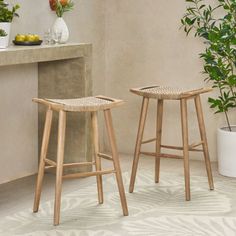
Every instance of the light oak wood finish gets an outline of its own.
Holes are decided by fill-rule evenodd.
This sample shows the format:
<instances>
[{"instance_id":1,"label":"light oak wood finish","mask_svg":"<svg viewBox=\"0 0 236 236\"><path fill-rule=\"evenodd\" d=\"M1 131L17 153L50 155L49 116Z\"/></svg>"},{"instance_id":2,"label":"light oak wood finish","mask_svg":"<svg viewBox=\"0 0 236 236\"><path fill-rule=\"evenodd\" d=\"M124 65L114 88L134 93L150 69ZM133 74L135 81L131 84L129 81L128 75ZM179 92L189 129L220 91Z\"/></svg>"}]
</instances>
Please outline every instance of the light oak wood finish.
<instances>
[{"instance_id":1,"label":"light oak wood finish","mask_svg":"<svg viewBox=\"0 0 236 236\"><path fill-rule=\"evenodd\" d=\"M101 159L99 155L99 140L98 127L98 123L97 112L92 112L91 115L92 123L93 137L94 149L95 161L96 171L101 171ZM95 178L97 178L97 184L98 194L98 198L99 204L102 204L103 202L103 192L102 179L102 175L99 175Z\"/></svg>"},{"instance_id":2,"label":"light oak wood finish","mask_svg":"<svg viewBox=\"0 0 236 236\"><path fill-rule=\"evenodd\" d=\"M67 174L63 176L63 179L70 179L81 178L95 176L97 177L103 175L107 174L116 173L116 171L111 169L111 170L95 171L89 172L77 173L71 174Z\"/></svg>"},{"instance_id":3,"label":"light oak wood finish","mask_svg":"<svg viewBox=\"0 0 236 236\"><path fill-rule=\"evenodd\" d=\"M160 170L160 159L159 155L161 151L161 144L162 130L163 112L163 107L164 105L163 100L158 100L157 103L157 116L156 133L156 150L155 167L155 182L157 183L159 182Z\"/></svg>"},{"instance_id":4,"label":"light oak wood finish","mask_svg":"<svg viewBox=\"0 0 236 236\"><path fill-rule=\"evenodd\" d=\"M201 138L202 142L202 146L204 154L205 161L208 178L209 186L211 190L214 190L214 186L212 174L211 165L209 156L208 145L207 140L205 127L203 115L201 103L200 97L199 95L194 98L198 121L200 133Z\"/></svg>"},{"instance_id":5,"label":"light oak wood finish","mask_svg":"<svg viewBox=\"0 0 236 236\"><path fill-rule=\"evenodd\" d=\"M50 167L56 167L57 165L57 163L51 160L46 158L45 160L44 158L45 163L50 165ZM48 167L48 166L47 165L47 167Z\"/></svg>"},{"instance_id":6,"label":"light oak wood finish","mask_svg":"<svg viewBox=\"0 0 236 236\"><path fill-rule=\"evenodd\" d=\"M185 99L181 99L180 101L181 113L181 117L182 133L183 151L184 167L185 185L185 191L186 195L185 196L187 201L191 200L190 199L190 179L189 160L189 156L188 145L189 147L188 140L188 128L187 109L187 100Z\"/></svg>"},{"instance_id":7,"label":"light oak wood finish","mask_svg":"<svg viewBox=\"0 0 236 236\"><path fill-rule=\"evenodd\" d=\"M57 159L56 178L55 194L54 211L54 225L58 225L59 224L60 214L61 196L62 184L63 169L64 151L65 138L66 120L66 112L61 110L59 113L58 133L58 140L57 155Z\"/></svg>"},{"instance_id":8,"label":"light oak wood finish","mask_svg":"<svg viewBox=\"0 0 236 236\"><path fill-rule=\"evenodd\" d=\"M77 167L84 166L91 166L95 164L95 162L81 162L79 163L69 163L63 164L63 168ZM45 169L57 168L55 167L57 166L55 162L48 159L45 159L45 162L49 164L50 163L52 164L48 166L45 166Z\"/></svg>"},{"instance_id":9,"label":"light oak wood finish","mask_svg":"<svg viewBox=\"0 0 236 236\"><path fill-rule=\"evenodd\" d=\"M201 142L196 142L189 145L189 151L202 152L204 151L200 149L195 149L195 147L197 147L203 144L202 140ZM179 150L183 150L183 147L179 146L165 145L161 145L161 148L168 149ZM145 144L153 142L157 140L157 138L152 138L154 139L151 139L143 141L142 140L142 144Z\"/></svg>"},{"instance_id":10,"label":"light oak wood finish","mask_svg":"<svg viewBox=\"0 0 236 236\"><path fill-rule=\"evenodd\" d=\"M171 154L160 153L158 154L155 152L140 152L140 154L148 156L150 156L162 158L168 158L179 159L183 159L183 156L179 155Z\"/></svg>"},{"instance_id":11,"label":"light oak wood finish","mask_svg":"<svg viewBox=\"0 0 236 236\"><path fill-rule=\"evenodd\" d=\"M208 179L210 189L213 191L214 187L210 161L203 115L200 98L200 94L208 92L212 90L211 88L204 88L188 90L180 88L174 88L154 85L152 86L130 89L130 91L143 97L142 107L140 117L137 137L130 181L129 191L132 193L134 189L134 185L136 176L139 158L140 154L155 157L155 182L159 182L160 162L160 158L166 158L183 159L184 166L185 186L185 196L187 201L191 200L190 191L190 178L189 155L189 151L198 152L203 152L205 160ZM164 100L179 100L180 102L181 115L182 137L183 147L168 145L163 145L161 142L162 129L163 111L163 104ZM143 135L147 113L148 102L150 98L158 101L157 111L156 132L156 137L151 139L143 140ZM200 141L189 144L188 129L187 102L190 98L194 100L196 109L201 140ZM156 142L156 148L155 152L141 151L141 145L146 143ZM160 149L183 150L183 155L164 153ZM202 145L202 148L196 148Z\"/></svg>"},{"instance_id":12,"label":"light oak wood finish","mask_svg":"<svg viewBox=\"0 0 236 236\"><path fill-rule=\"evenodd\" d=\"M98 153L99 157L100 157L107 160L112 161L113 161L113 158L109 155L102 153Z\"/></svg>"},{"instance_id":13,"label":"light oak wood finish","mask_svg":"<svg viewBox=\"0 0 236 236\"><path fill-rule=\"evenodd\" d=\"M130 181L129 192L132 193L134 189L135 180L138 166L139 159L141 146L142 142L143 134L146 120L148 107L149 102L149 98L145 97L143 97L143 98L140 117L138 130L136 142L135 148L134 157L132 168L131 177Z\"/></svg>"},{"instance_id":14,"label":"light oak wood finish","mask_svg":"<svg viewBox=\"0 0 236 236\"><path fill-rule=\"evenodd\" d=\"M45 124L44 128L44 132L42 142L40 158L39 167L36 185L35 192L34 204L33 208L33 212L38 212L41 194L42 188L42 184L44 175L45 161L46 158L49 141L51 128L53 111L52 111L50 107L48 107L46 114Z\"/></svg>"},{"instance_id":15,"label":"light oak wood finish","mask_svg":"<svg viewBox=\"0 0 236 236\"><path fill-rule=\"evenodd\" d=\"M108 110L104 110L104 114L107 131L112 153L113 161L116 177L118 187L119 191L120 198L124 216L128 216L128 209L127 204L123 182L122 178L121 171L118 154L115 137L112 121L111 112L109 108Z\"/></svg>"},{"instance_id":16,"label":"light oak wood finish","mask_svg":"<svg viewBox=\"0 0 236 236\"><path fill-rule=\"evenodd\" d=\"M61 203L62 179L83 178L92 176L96 176L97 180L98 196L98 200L100 204L103 203L103 196L102 175L107 174L115 174L119 191L123 213L126 217L128 214L128 210L119 161L112 121L110 109L119 105L123 104L123 101L102 96L97 96L95 97L88 97L77 99L54 99L53 101L46 99L32 99L34 101L47 106L47 111L44 131L42 143L40 163L35 193L34 212L38 212L39 203L42 187L42 182L45 168L46 169L56 168L56 182L55 191L54 214L54 225L58 225L60 221L60 207ZM95 160L90 162L63 163L64 157L65 136L66 128L66 114L69 112L91 112L91 120L93 132L93 143ZM106 125L112 152L112 156L99 152L99 145L98 120L97 113L98 110L104 110ZM52 111L54 110L59 112L58 133L58 141L56 162L48 158L47 157L47 153L52 120ZM88 172L63 174L63 169L78 166L92 166L95 165L95 171L90 171ZM113 162L114 169L102 170L101 162L101 158L108 160ZM46 164L50 166L45 166Z\"/></svg>"}]
</instances>

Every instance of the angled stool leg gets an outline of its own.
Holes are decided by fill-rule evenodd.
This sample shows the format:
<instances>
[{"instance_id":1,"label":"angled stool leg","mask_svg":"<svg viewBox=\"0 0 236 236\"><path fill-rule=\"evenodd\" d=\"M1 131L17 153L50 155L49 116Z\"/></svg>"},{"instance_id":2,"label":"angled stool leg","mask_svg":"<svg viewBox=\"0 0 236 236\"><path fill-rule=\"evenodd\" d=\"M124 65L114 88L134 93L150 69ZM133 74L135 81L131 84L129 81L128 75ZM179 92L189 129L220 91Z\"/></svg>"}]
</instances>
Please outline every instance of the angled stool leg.
<instances>
[{"instance_id":1,"label":"angled stool leg","mask_svg":"<svg viewBox=\"0 0 236 236\"><path fill-rule=\"evenodd\" d=\"M95 163L96 171L101 171L101 159L98 155L99 151L99 140L98 127L98 123L97 112L92 112L91 115L92 122L93 136L94 149L95 159ZM97 175L96 178L97 178L97 182L98 196L99 204L102 204L103 202L103 192L102 179L102 175Z\"/></svg>"},{"instance_id":2,"label":"angled stool leg","mask_svg":"<svg viewBox=\"0 0 236 236\"><path fill-rule=\"evenodd\" d=\"M48 107L46 114L46 118L45 122L43 135L42 142L41 150L39 167L36 185L34 202L33 211L34 212L38 212L39 204L41 195L43 178L44 176L45 160L47 153L50 135L52 120L53 111L49 108Z\"/></svg>"},{"instance_id":3,"label":"angled stool leg","mask_svg":"<svg viewBox=\"0 0 236 236\"><path fill-rule=\"evenodd\" d=\"M158 157L158 154L160 154L161 148L161 143L162 129L163 111L163 100L158 100L157 103L157 115L156 132L156 155L157 155L155 159L155 182L157 183L159 182L160 172L160 157Z\"/></svg>"},{"instance_id":4,"label":"angled stool leg","mask_svg":"<svg viewBox=\"0 0 236 236\"><path fill-rule=\"evenodd\" d=\"M108 110L104 110L105 121L108 135L111 147L112 154L114 166L116 172L116 178L120 196L121 203L123 211L124 216L127 216L128 214L128 209L127 204L123 182L122 178L121 171L118 154L113 127L111 113L109 108Z\"/></svg>"},{"instance_id":5,"label":"angled stool leg","mask_svg":"<svg viewBox=\"0 0 236 236\"><path fill-rule=\"evenodd\" d=\"M214 186L212 174L211 165L209 155L207 140L205 127L203 115L201 103L200 96L196 96L194 100L195 102L195 106L196 108L198 121L200 133L202 144L204 155L205 162L206 166L206 169L208 177L209 186L210 190L214 190Z\"/></svg>"},{"instance_id":6,"label":"angled stool leg","mask_svg":"<svg viewBox=\"0 0 236 236\"><path fill-rule=\"evenodd\" d=\"M189 201L190 199L190 177L189 158L189 151L188 134L188 130L187 111L187 101L186 99L182 99L180 100L181 106L181 117L182 131L183 149L184 167L185 182L185 186L186 200Z\"/></svg>"},{"instance_id":7,"label":"angled stool leg","mask_svg":"<svg viewBox=\"0 0 236 236\"><path fill-rule=\"evenodd\" d=\"M142 103L141 113L140 115L139 126L136 141L136 143L134 157L132 168L131 178L130 181L129 192L132 193L134 189L134 187L136 175L139 159L140 154L140 150L142 142L143 135L145 124L146 119L147 115L147 111L149 102L149 98L145 97L144 96Z\"/></svg>"},{"instance_id":8,"label":"angled stool leg","mask_svg":"<svg viewBox=\"0 0 236 236\"><path fill-rule=\"evenodd\" d=\"M56 177L55 195L54 212L54 225L58 225L59 224L60 216L61 195L62 187L63 164L64 156L65 133L66 125L66 112L65 112L61 110L59 113L58 133L58 138L57 157Z\"/></svg>"}]
</instances>

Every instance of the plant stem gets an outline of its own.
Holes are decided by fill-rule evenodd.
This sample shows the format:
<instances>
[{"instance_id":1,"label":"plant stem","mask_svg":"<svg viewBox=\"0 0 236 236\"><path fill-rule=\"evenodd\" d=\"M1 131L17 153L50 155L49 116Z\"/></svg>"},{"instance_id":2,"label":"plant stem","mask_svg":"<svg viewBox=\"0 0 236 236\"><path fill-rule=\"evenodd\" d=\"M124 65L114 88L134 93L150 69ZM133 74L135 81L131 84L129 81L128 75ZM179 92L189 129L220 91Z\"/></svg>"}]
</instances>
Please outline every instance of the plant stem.
<instances>
[{"instance_id":1,"label":"plant stem","mask_svg":"<svg viewBox=\"0 0 236 236\"><path fill-rule=\"evenodd\" d=\"M230 132L232 132L232 130L229 120L228 115L226 111L224 111L227 123L227 125L229 129Z\"/></svg>"},{"instance_id":2,"label":"plant stem","mask_svg":"<svg viewBox=\"0 0 236 236\"><path fill-rule=\"evenodd\" d=\"M226 110L224 110L224 113L226 118L227 126L228 126L230 132L232 131L229 119L228 114ZM223 98L223 93L222 93L222 89L220 88L220 93ZM220 87L220 86L219 86Z\"/></svg>"}]
</instances>

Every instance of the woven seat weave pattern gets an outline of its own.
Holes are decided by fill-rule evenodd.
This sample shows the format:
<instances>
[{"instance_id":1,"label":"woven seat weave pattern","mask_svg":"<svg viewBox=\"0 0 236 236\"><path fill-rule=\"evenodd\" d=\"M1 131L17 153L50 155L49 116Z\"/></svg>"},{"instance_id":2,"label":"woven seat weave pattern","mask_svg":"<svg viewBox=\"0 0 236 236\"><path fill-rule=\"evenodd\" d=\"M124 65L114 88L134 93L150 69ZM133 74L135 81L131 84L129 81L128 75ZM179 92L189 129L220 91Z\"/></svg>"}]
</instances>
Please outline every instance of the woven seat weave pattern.
<instances>
[{"instance_id":1,"label":"woven seat weave pattern","mask_svg":"<svg viewBox=\"0 0 236 236\"><path fill-rule=\"evenodd\" d=\"M86 97L84 98L66 99L46 99L49 101L54 103L61 104L66 106L75 107L83 107L96 106L107 105L112 103L112 101L107 100L94 97Z\"/></svg>"},{"instance_id":2,"label":"woven seat weave pattern","mask_svg":"<svg viewBox=\"0 0 236 236\"><path fill-rule=\"evenodd\" d=\"M148 86L150 87L146 87L130 89L130 91L141 96L157 99L167 99L174 100L203 93L208 92L212 90L211 88L202 88L196 89L184 88L180 88L165 86Z\"/></svg>"},{"instance_id":3,"label":"woven seat weave pattern","mask_svg":"<svg viewBox=\"0 0 236 236\"><path fill-rule=\"evenodd\" d=\"M180 95L185 92L189 90L184 89L176 88L165 86L156 86L158 87L146 88L141 90L144 91L148 93L163 95Z\"/></svg>"}]
</instances>

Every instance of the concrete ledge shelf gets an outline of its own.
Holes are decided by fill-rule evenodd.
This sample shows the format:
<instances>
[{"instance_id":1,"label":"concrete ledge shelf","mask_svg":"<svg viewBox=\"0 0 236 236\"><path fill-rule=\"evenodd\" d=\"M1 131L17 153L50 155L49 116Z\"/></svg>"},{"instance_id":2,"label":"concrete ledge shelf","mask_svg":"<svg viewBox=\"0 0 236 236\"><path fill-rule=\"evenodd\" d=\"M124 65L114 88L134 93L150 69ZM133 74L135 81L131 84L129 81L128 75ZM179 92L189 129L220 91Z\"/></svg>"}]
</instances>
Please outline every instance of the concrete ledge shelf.
<instances>
[{"instance_id":1,"label":"concrete ledge shelf","mask_svg":"<svg viewBox=\"0 0 236 236\"><path fill-rule=\"evenodd\" d=\"M81 57L88 57L91 55L92 45L90 44L81 44L72 43L68 44L49 45L31 46L12 46L6 49L0 49L0 66L11 65L21 64L32 63L47 61L52 61L56 60L69 59Z\"/></svg>"}]
</instances>

